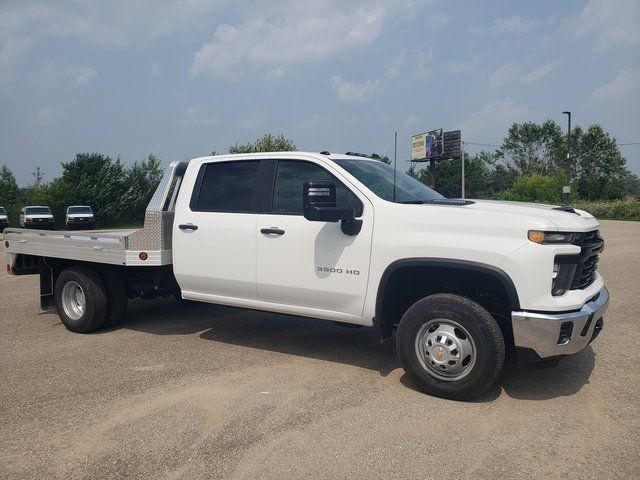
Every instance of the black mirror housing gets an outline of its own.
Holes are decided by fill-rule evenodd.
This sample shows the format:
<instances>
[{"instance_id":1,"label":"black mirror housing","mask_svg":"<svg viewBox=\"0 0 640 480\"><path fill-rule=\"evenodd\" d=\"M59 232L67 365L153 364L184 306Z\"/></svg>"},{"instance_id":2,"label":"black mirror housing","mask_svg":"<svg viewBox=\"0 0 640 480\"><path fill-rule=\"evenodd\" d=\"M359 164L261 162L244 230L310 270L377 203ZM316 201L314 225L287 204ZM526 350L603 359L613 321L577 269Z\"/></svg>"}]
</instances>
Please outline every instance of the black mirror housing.
<instances>
[{"instance_id":1,"label":"black mirror housing","mask_svg":"<svg viewBox=\"0 0 640 480\"><path fill-rule=\"evenodd\" d=\"M306 181L303 187L303 214L306 219L310 221L333 222L341 221L341 229L344 234L353 236L358 234L362 227L362 220L355 219L355 211L353 207L337 207L336 187L335 183L328 181Z\"/></svg>"},{"instance_id":2,"label":"black mirror housing","mask_svg":"<svg viewBox=\"0 0 640 480\"><path fill-rule=\"evenodd\" d=\"M355 218L355 212L353 207L338 207L336 197L336 187L335 183L327 181L306 181L303 187L303 214L306 219L312 221L336 222Z\"/></svg>"}]
</instances>

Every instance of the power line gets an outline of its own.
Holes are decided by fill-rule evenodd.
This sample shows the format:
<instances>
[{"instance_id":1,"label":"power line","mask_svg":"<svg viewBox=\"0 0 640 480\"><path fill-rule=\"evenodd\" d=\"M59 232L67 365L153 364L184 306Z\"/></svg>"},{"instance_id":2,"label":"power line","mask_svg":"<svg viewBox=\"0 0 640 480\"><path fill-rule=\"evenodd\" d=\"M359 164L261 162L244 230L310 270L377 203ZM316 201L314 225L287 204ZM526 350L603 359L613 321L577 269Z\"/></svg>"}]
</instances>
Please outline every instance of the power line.
<instances>
[{"instance_id":1,"label":"power line","mask_svg":"<svg viewBox=\"0 0 640 480\"><path fill-rule=\"evenodd\" d=\"M472 145L487 146L494 147L498 147L501 145L493 144L480 143L464 141L465 144Z\"/></svg>"},{"instance_id":2,"label":"power line","mask_svg":"<svg viewBox=\"0 0 640 480\"><path fill-rule=\"evenodd\" d=\"M482 143L464 141L465 144L470 145L484 146L495 147L497 148L501 146L501 145L494 144ZM640 142L630 142L626 143L617 143L618 146L629 146L640 145Z\"/></svg>"}]
</instances>

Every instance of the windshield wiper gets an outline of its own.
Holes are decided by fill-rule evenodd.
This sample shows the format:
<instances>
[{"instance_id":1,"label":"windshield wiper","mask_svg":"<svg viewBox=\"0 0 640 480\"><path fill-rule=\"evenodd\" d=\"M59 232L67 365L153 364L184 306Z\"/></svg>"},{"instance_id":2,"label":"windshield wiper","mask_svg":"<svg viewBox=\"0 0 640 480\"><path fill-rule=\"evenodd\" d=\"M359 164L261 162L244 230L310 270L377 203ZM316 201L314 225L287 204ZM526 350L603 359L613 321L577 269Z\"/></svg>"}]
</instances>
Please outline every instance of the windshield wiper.
<instances>
[{"instance_id":1,"label":"windshield wiper","mask_svg":"<svg viewBox=\"0 0 640 480\"><path fill-rule=\"evenodd\" d=\"M474 202L470 200L463 199L459 199L439 198L440 199L416 200L411 200L396 202L402 204L425 204L448 205L461 206L473 204Z\"/></svg>"}]
</instances>

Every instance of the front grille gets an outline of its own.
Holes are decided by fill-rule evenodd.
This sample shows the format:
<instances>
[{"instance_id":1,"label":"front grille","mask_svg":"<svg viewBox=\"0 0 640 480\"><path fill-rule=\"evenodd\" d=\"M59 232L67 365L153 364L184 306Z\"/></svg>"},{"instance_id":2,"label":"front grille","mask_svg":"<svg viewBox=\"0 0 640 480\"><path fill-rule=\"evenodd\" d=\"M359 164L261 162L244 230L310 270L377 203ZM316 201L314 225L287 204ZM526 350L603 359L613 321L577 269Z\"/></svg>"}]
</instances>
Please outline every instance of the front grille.
<instances>
[{"instance_id":1,"label":"front grille","mask_svg":"<svg viewBox=\"0 0 640 480\"><path fill-rule=\"evenodd\" d=\"M604 249L604 242L598 230L594 231L578 234L573 244L581 247L581 252L577 259L577 263L576 270L570 288L572 290L585 288L592 284L595 279L595 274L599 259L599 253Z\"/></svg>"}]
</instances>

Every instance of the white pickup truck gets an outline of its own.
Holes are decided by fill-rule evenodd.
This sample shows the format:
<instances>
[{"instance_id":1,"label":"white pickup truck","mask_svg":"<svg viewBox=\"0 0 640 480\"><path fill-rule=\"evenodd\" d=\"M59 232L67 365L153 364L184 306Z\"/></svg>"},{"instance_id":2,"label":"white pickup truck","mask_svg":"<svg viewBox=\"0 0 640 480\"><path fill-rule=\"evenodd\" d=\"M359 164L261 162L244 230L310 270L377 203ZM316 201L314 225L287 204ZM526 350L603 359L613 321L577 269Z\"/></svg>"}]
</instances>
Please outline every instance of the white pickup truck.
<instances>
[{"instance_id":1,"label":"white pickup truck","mask_svg":"<svg viewBox=\"0 0 640 480\"><path fill-rule=\"evenodd\" d=\"M205 157L172 163L147 208L143 229L82 232L52 232L6 228L7 271L15 275L40 274L42 308L55 305L62 321L71 332L87 332L122 319L129 298L165 296L308 317L377 328L383 341L396 332L397 353L404 369L425 392L448 398L469 399L482 394L496 381L502 370L507 349L515 349L523 361L553 361L584 349L601 331L609 297L596 265L604 245L594 216L568 207L480 200L449 200L402 172L394 182L393 168L376 160L352 154L282 152Z\"/></svg>"}]
</instances>

